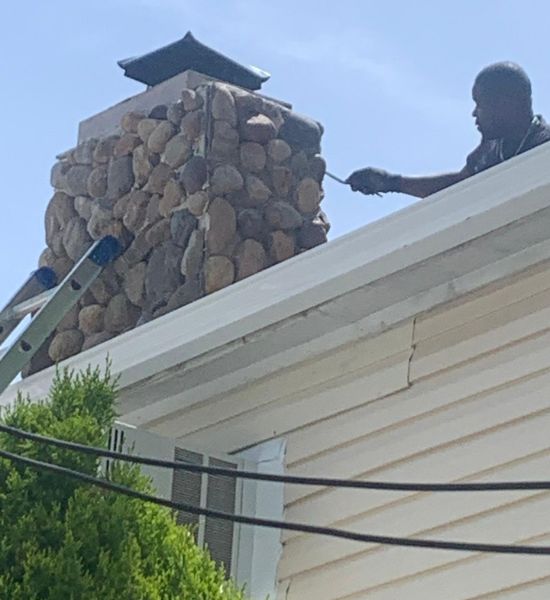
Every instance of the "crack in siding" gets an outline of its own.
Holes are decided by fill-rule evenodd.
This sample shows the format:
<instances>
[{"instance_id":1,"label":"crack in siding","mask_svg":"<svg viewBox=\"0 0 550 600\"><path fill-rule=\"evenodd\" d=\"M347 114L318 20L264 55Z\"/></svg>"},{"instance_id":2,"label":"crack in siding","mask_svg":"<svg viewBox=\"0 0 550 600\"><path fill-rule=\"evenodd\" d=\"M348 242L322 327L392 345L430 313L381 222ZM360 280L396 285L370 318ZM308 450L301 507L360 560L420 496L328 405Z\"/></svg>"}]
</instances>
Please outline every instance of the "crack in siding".
<instances>
[{"instance_id":1,"label":"crack in siding","mask_svg":"<svg viewBox=\"0 0 550 600\"><path fill-rule=\"evenodd\" d=\"M412 387L411 372L411 366L413 358L415 353L416 347L415 339L416 331L416 327L417 317L414 317L412 321L410 351L408 359L407 370L407 387Z\"/></svg>"},{"instance_id":2,"label":"crack in siding","mask_svg":"<svg viewBox=\"0 0 550 600\"><path fill-rule=\"evenodd\" d=\"M285 591L285 600L288 600L291 586L292 584L292 577L288 582L288 584Z\"/></svg>"}]
</instances>

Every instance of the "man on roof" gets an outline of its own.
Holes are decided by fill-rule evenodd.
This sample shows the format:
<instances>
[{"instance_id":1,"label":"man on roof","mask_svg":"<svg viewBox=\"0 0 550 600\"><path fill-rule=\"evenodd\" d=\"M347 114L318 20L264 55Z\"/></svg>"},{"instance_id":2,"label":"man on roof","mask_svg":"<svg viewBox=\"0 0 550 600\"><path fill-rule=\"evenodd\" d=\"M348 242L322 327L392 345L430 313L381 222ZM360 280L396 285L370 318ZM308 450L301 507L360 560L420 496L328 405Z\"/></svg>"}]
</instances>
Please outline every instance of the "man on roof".
<instances>
[{"instance_id":1,"label":"man on roof","mask_svg":"<svg viewBox=\"0 0 550 600\"><path fill-rule=\"evenodd\" d=\"M465 168L456 172L424 177L410 177L389 173L383 170L370 167L353 172L346 181L354 191L370 194L389 192L399 192L423 198L546 142L550 140L550 127L540 115L534 115L532 105L531 83L525 71L517 64L510 62L499 62L483 69L477 76L474 83L472 94L475 105L472 115L482 138L480 143L467 158Z\"/></svg>"}]
</instances>

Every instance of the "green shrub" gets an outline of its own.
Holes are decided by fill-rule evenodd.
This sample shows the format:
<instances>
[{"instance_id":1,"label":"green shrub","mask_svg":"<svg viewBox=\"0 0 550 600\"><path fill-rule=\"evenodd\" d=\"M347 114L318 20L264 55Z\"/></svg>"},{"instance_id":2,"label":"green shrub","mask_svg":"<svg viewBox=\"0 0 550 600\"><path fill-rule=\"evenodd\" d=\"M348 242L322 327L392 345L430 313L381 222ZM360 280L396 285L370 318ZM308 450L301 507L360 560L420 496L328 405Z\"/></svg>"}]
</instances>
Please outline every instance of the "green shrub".
<instances>
[{"instance_id":1,"label":"green shrub","mask_svg":"<svg viewBox=\"0 0 550 600\"><path fill-rule=\"evenodd\" d=\"M206 553L195 544L194 536L187 528L177 525L171 512L164 508L100 489L59 475L36 471L0 458L0 600L242 600L243 595ZM46 401L35 402L19 397L13 406L4 410L0 418L6 424L45 435L95 446L106 446L108 432L115 415L116 383L107 369L105 374L92 370L76 375L66 371L58 373ZM94 457L14 438L0 433L0 447L11 452L62 465L92 475L98 474L99 460ZM144 491L151 492L148 480L134 467L115 468L111 478L118 483Z\"/></svg>"}]
</instances>

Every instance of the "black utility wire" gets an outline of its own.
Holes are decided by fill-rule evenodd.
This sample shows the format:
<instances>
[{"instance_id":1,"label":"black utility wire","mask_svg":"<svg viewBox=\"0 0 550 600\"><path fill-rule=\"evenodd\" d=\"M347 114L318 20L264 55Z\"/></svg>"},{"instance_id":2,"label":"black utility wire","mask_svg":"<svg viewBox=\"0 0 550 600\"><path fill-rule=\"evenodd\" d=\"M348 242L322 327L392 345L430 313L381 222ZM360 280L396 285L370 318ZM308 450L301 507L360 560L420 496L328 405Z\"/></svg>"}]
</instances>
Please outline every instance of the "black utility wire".
<instances>
[{"instance_id":1,"label":"black utility wire","mask_svg":"<svg viewBox=\"0 0 550 600\"><path fill-rule=\"evenodd\" d=\"M505 482L432 484L428 483L400 483L356 480L271 474L209 466L199 465L181 461L170 461L121 453L62 440L24 431L4 424L0 424L0 431L21 438L87 454L139 464L229 477L272 482L341 488L418 492L473 492L506 491L550 490L550 481L527 481Z\"/></svg>"},{"instance_id":2,"label":"black utility wire","mask_svg":"<svg viewBox=\"0 0 550 600\"><path fill-rule=\"evenodd\" d=\"M550 555L550 546L533 546L475 543L420 539L414 539L365 534L332 528L233 514L172 501L146 494L106 480L97 478L68 468L20 456L0 449L0 457L22 464L39 471L49 471L97 486L103 489L173 509L204 516L244 524L322 535L368 543L398 546L447 550L507 554Z\"/></svg>"}]
</instances>

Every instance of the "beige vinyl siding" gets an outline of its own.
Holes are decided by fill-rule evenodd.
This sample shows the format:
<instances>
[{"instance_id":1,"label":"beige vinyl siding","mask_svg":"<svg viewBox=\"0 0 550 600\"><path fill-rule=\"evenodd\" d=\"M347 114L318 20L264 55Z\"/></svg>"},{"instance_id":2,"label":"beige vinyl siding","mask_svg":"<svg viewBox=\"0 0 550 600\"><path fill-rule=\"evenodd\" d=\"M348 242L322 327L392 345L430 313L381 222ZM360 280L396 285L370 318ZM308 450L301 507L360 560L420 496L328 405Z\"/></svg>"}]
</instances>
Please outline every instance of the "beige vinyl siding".
<instances>
[{"instance_id":1,"label":"beige vinyl siding","mask_svg":"<svg viewBox=\"0 0 550 600\"><path fill-rule=\"evenodd\" d=\"M400 481L486 481L547 478L550 471L550 271L539 268L500 286L496 286L415 319L383 334L311 360L184 413L182 439L223 451L234 450L274 436L287 437L287 469L289 473ZM287 600L400 600L492 600L530 600L550 597L550 558L544 557L497 556L367 545L284 532L284 552L279 566L280 598ZM550 544L550 492L516 492L469 494L424 494L333 490L290 486L286 488L286 519L379 534L485 542Z\"/></svg>"},{"instance_id":2,"label":"beige vinyl siding","mask_svg":"<svg viewBox=\"0 0 550 600\"><path fill-rule=\"evenodd\" d=\"M193 408L183 411L178 426L178 435L189 442L200 444L204 441L214 450L229 451L264 440L288 431L290 427L297 429L308 424L312 421L330 417L336 412L352 408L391 394L408 386L409 361L412 353L413 323L407 323L376 338L361 341L286 370L275 376L267 378L255 384L215 398L197 408ZM338 436L334 442L340 443Z\"/></svg>"}]
</instances>

